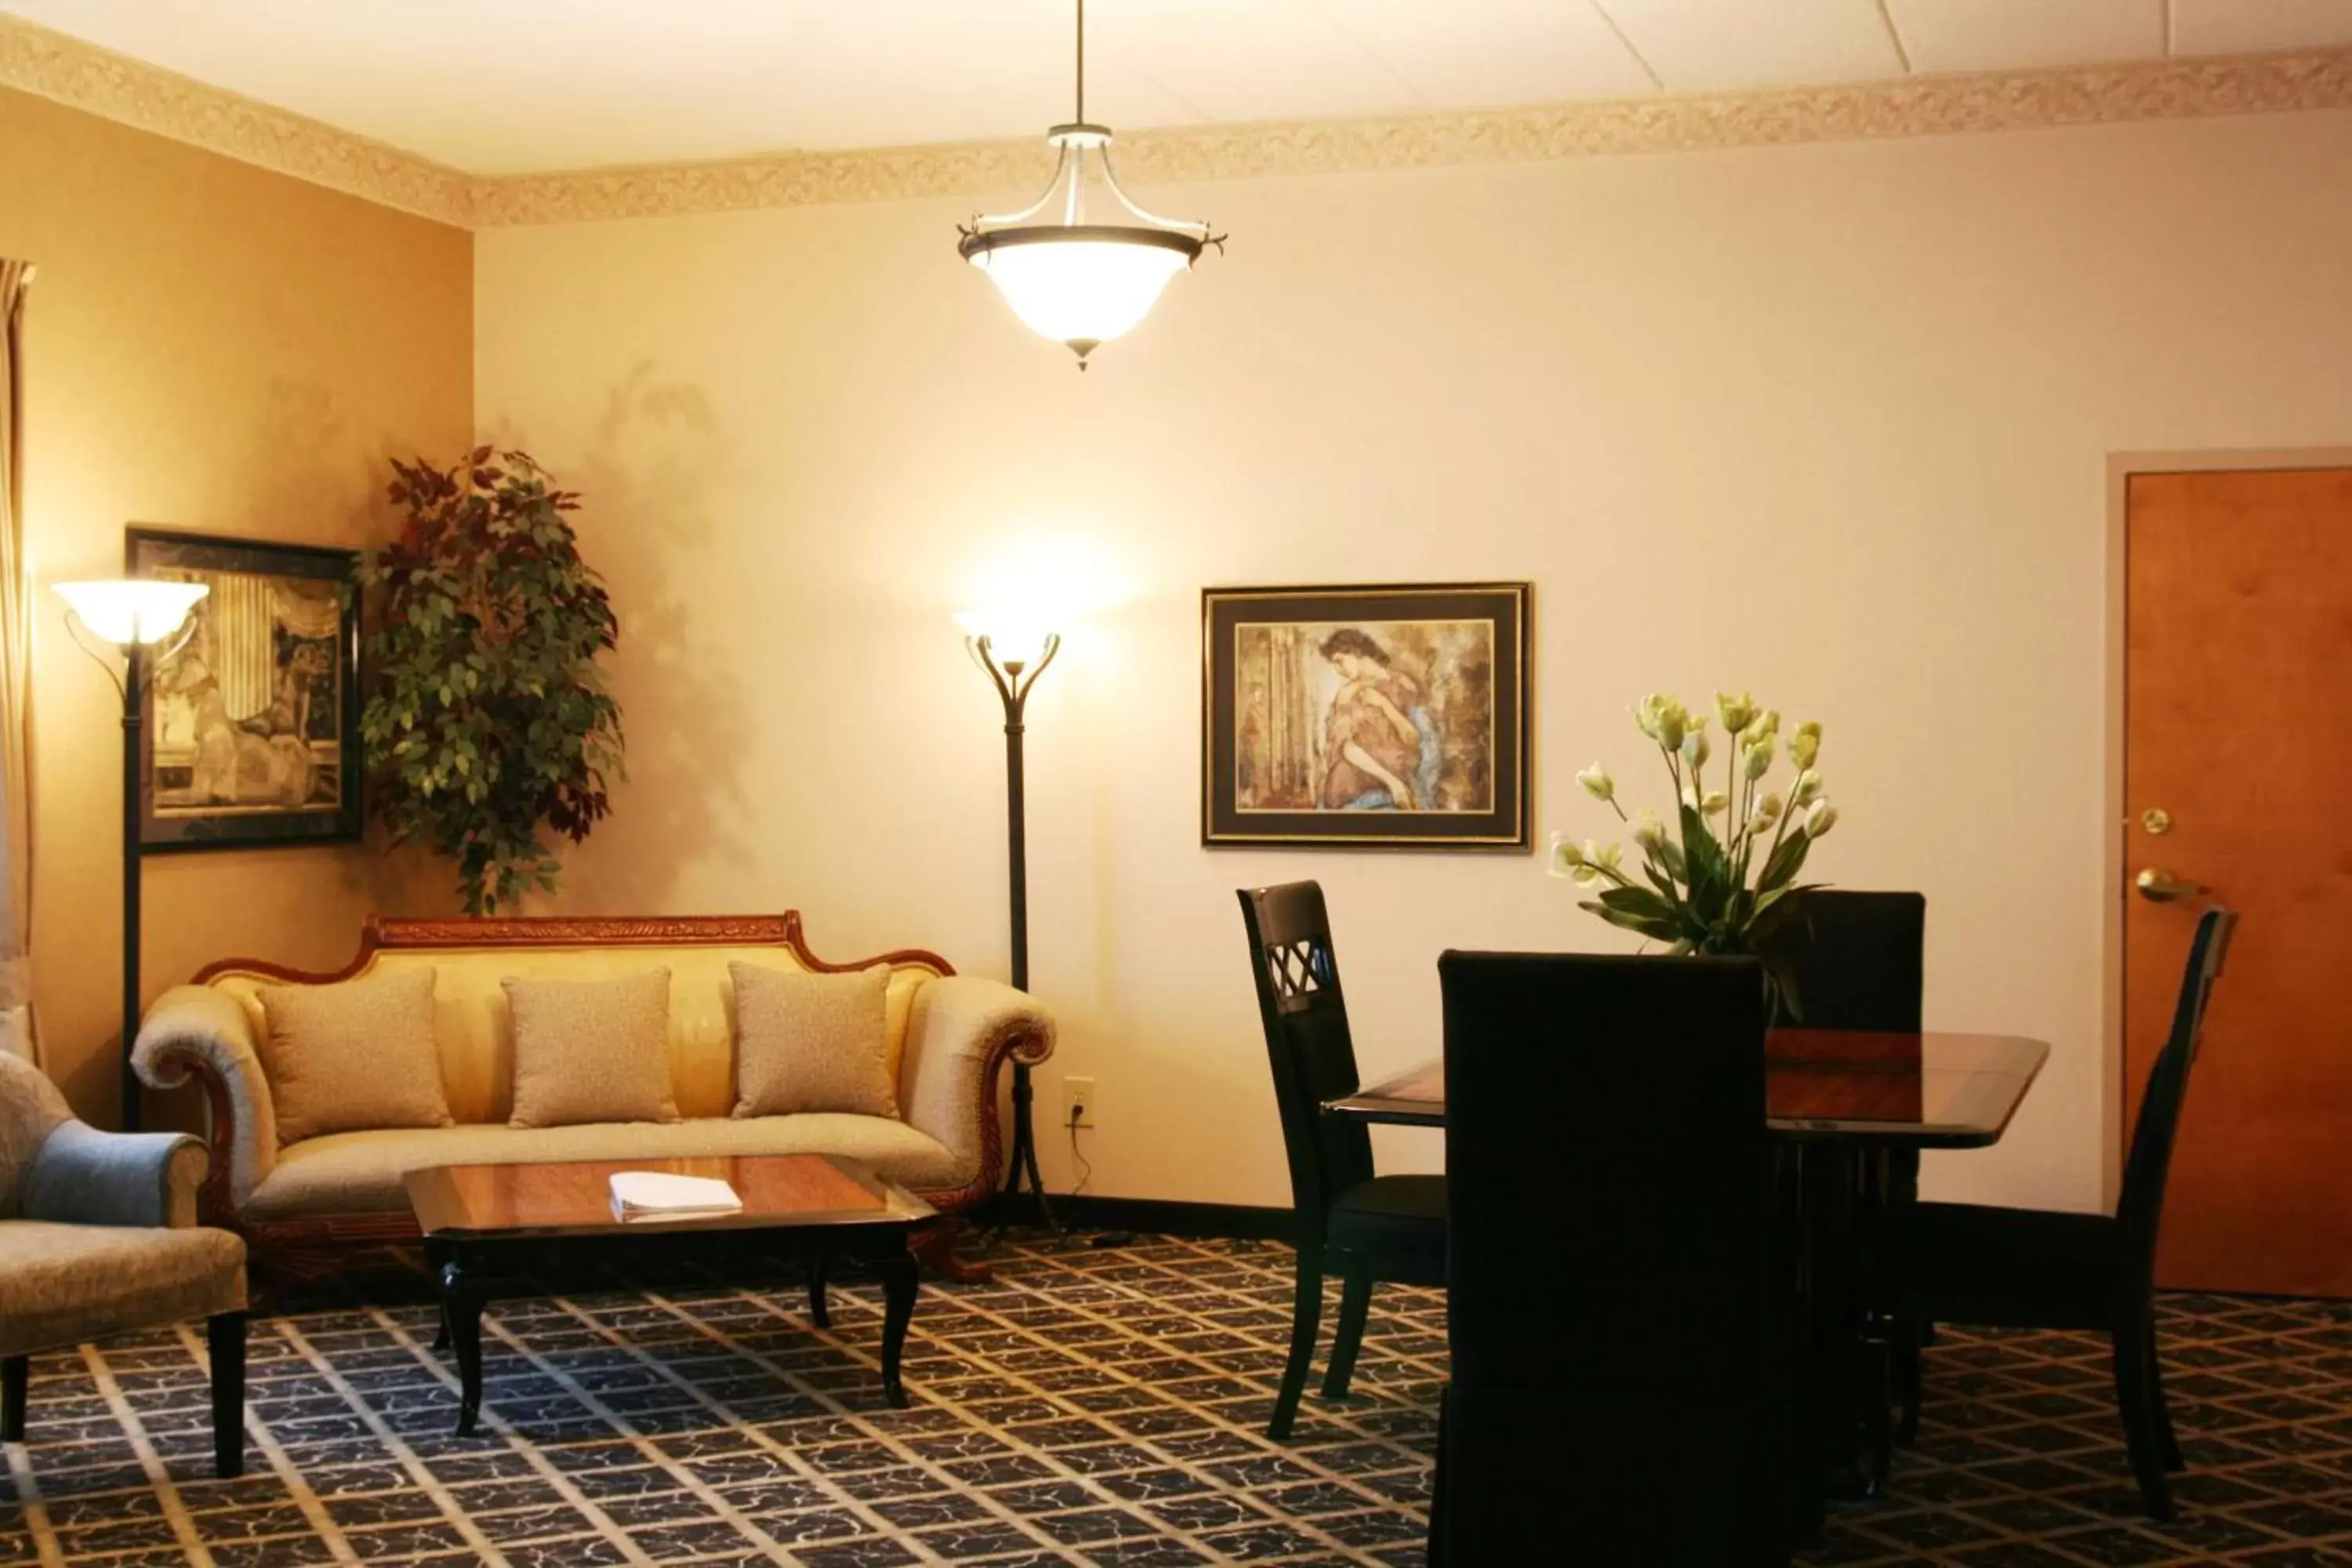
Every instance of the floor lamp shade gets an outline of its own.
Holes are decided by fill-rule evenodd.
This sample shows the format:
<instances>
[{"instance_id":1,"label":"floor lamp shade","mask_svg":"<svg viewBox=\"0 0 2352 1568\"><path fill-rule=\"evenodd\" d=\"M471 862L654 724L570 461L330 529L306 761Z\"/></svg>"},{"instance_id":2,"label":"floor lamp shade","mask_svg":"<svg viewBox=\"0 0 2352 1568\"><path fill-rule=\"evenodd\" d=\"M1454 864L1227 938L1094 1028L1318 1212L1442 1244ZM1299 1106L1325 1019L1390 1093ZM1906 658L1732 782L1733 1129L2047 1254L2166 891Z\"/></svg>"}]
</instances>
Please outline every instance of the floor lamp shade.
<instances>
[{"instance_id":1,"label":"floor lamp shade","mask_svg":"<svg viewBox=\"0 0 2352 1568\"><path fill-rule=\"evenodd\" d=\"M126 579L59 583L54 586L85 626L99 638L121 647L153 645L173 635L184 624L194 606L210 592L207 584L174 581Z\"/></svg>"}]
</instances>

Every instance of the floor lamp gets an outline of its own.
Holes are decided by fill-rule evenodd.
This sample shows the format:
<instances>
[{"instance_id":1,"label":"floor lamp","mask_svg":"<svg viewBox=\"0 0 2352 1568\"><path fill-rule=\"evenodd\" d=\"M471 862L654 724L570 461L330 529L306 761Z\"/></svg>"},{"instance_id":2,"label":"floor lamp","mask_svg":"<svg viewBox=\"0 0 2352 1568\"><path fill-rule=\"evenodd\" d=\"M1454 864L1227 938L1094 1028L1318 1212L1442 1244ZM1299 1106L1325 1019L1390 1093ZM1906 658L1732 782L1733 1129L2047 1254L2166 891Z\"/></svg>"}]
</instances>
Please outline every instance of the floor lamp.
<instances>
[{"instance_id":1,"label":"floor lamp","mask_svg":"<svg viewBox=\"0 0 2352 1568\"><path fill-rule=\"evenodd\" d=\"M206 584L162 580L117 580L63 583L54 586L68 605L68 632L114 679L122 700L122 843L121 1121L124 1131L138 1131L141 1122L139 1085L131 1061L141 1018L141 812L142 778L141 732L144 706L143 679L149 661L158 664L178 651L194 629L189 612L210 590ZM123 657L123 671L117 677L108 658L84 637L84 630L101 642L113 645Z\"/></svg>"},{"instance_id":2,"label":"floor lamp","mask_svg":"<svg viewBox=\"0 0 2352 1568\"><path fill-rule=\"evenodd\" d=\"M1033 626L1018 626L986 616L964 615L956 618L966 632L966 649L991 679L1003 702L1006 747L1011 953L1011 983L1017 990L1028 989L1027 911L1024 762L1024 707L1029 691L1059 649L1060 636ZM1034 1132L1031 1068L1017 1059L1013 1062L1014 1136L1011 1163L1002 1196L1008 1207L1017 1200L1024 1175L1045 1223L1058 1232L1040 1173Z\"/></svg>"}]
</instances>

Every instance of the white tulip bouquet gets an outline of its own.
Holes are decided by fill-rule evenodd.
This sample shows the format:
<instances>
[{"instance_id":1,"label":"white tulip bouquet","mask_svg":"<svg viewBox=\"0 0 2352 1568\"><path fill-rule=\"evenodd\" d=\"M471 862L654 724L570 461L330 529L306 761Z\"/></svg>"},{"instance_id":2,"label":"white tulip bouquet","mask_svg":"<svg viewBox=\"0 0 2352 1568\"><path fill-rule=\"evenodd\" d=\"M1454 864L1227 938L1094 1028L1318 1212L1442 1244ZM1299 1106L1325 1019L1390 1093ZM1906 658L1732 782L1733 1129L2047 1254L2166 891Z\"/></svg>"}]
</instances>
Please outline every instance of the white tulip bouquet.
<instances>
[{"instance_id":1,"label":"white tulip bouquet","mask_svg":"<svg viewBox=\"0 0 2352 1568\"><path fill-rule=\"evenodd\" d=\"M1774 962L1770 937L1792 907L1789 896L1812 887L1795 883L1811 848L1838 820L1817 767L1822 728L1816 722L1800 723L1785 743L1786 756L1796 771L1785 797L1769 784L1780 742L1779 712L1759 708L1752 694L1718 693L1714 711L1727 736L1722 789L1709 789L1706 771L1713 753L1706 711L1693 712L1675 698L1652 693L1631 710L1639 728L1659 746L1679 801L1674 828L1646 807L1627 817L1610 774L1598 761L1576 776L1587 792L1616 811L1641 853L1640 881L1627 874L1621 845L1552 835L1549 872L1600 891L1580 906L1611 923L1668 944L1673 953L1753 954L1765 959L1769 984L1784 1012L1799 1016L1787 970Z\"/></svg>"}]
</instances>

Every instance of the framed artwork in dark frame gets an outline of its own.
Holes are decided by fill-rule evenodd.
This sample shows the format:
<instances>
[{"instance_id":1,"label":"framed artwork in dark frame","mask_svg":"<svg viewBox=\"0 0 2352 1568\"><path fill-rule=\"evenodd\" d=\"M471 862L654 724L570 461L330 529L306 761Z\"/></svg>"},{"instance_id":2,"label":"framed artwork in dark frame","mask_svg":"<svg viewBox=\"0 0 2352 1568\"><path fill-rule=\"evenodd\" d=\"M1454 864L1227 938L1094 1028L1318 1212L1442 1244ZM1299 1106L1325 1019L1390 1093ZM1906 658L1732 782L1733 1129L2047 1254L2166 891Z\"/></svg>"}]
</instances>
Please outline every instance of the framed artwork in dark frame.
<instances>
[{"instance_id":1,"label":"framed artwork in dark frame","mask_svg":"<svg viewBox=\"0 0 2352 1568\"><path fill-rule=\"evenodd\" d=\"M1523 850L1528 847L1529 584L1502 583L1209 588L1202 591L1202 844L1211 846Z\"/></svg>"},{"instance_id":2,"label":"framed artwork in dark frame","mask_svg":"<svg viewBox=\"0 0 2352 1568\"><path fill-rule=\"evenodd\" d=\"M140 731L140 843L142 853L357 841L362 831L363 761L360 738L356 551L136 526L125 531L129 576L204 582L212 589L192 612L193 629L184 643L146 672Z\"/></svg>"}]
</instances>

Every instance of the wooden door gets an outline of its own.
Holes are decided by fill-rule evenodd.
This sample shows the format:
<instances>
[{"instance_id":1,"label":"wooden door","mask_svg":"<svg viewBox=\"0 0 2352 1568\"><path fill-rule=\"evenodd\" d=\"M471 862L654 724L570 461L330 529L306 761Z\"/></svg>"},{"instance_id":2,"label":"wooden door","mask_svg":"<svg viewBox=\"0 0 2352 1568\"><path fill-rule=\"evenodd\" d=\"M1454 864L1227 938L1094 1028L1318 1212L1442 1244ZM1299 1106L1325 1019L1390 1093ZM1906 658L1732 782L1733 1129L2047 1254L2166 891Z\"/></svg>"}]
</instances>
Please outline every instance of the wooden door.
<instances>
[{"instance_id":1,"label":"wooden door","mask_svg":"<svg viewBox=\"0 0 2352 1568\"><path fill-rule=\"evenodd\" d=\"M2156 902L2135 884L2144 870L2202 887L2243 915L2191 1078L2162 1229L2158 1279L2168 1287L2352 1297L2352 469L2135 475L2128 481L2126 518L2126 1140L2150 1065L2164 1041L2201 893Z\"/></svg>"}]
</instances>

